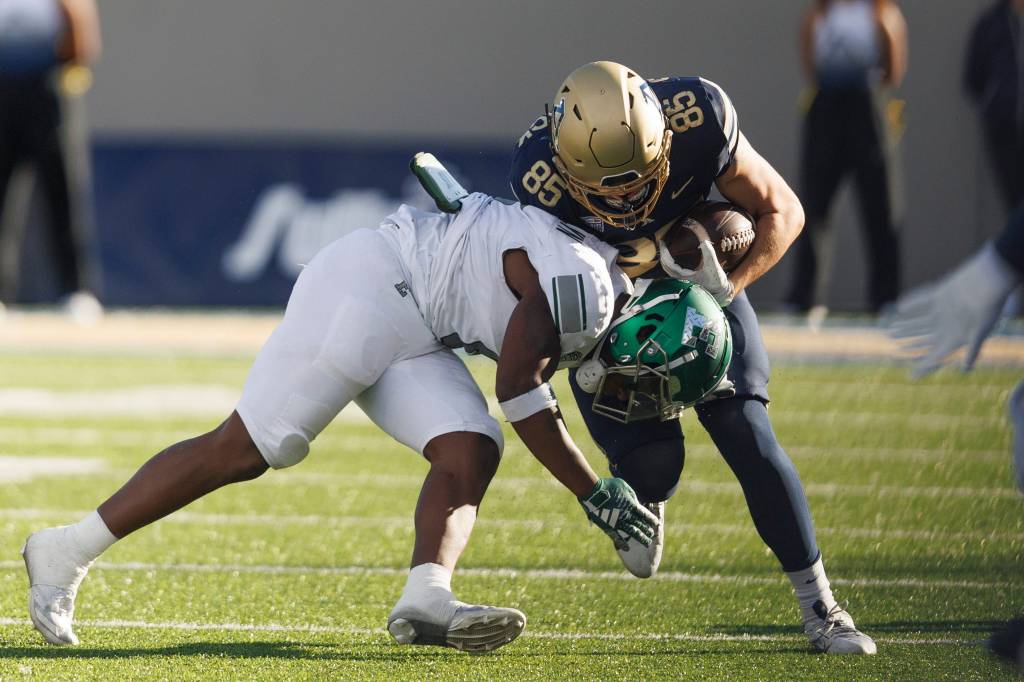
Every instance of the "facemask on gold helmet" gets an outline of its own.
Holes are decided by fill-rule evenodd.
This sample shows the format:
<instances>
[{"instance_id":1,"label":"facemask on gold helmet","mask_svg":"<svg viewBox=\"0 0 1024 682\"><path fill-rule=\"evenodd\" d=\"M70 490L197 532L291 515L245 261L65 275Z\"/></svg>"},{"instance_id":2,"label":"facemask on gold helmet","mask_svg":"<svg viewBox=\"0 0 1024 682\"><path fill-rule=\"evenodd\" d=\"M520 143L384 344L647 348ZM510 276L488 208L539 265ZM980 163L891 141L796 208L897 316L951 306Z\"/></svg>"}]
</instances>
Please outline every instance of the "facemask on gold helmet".
<instances>
[{"instance_id":1,"label":"facemask on gold helmet","mask_svg":"<svg viewBox=\"0 0 1024 682\"><path fill-rule=\"evenodd\" d=\"M582 66L569 75L559 88L549 118L555 165L567 183L570 194L588 210L610 225L629 230L643 224L653 210L668 178L672 131L667 127L661 106L647 82L632 70L615 62L601 61Z\"/></svg>"}]
</instances>

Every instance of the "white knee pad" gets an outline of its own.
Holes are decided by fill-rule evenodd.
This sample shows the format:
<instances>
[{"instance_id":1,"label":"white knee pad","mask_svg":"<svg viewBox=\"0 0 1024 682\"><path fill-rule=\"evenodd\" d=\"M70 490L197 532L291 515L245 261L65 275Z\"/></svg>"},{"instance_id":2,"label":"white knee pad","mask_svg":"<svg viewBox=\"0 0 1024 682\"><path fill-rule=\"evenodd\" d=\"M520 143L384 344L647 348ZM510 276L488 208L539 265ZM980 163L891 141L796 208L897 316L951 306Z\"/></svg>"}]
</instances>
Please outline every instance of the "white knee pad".
<instances>
[{"instance_id":1,"label":"white knee pad","mask_svg":"<svg viewBox=\"0 0 1024 682\"><path fill-rule=\"evenodd\" d=\"M280 469L296 465L308 455L311 441L327 426L337 413L335 408L310 399L297 393L293 393L285 399L283 409L273 396L268 402L260 402L251 395L245 396L236 408L259 451L270 467Z\"/></svg>"},{"instance_id":2,"label":"white knee pad","mask_svg":"<svg viewBox=\"0 0 1024 682\"><path fill-rule=\"evenodd\" d=\"M282 440L277 449L274 459L270 464L273 468L278 469L286 468L297 464L305 458L309 452L309 443L304 437L299 434L290 434Z\"/></svg>"}]
</instances>

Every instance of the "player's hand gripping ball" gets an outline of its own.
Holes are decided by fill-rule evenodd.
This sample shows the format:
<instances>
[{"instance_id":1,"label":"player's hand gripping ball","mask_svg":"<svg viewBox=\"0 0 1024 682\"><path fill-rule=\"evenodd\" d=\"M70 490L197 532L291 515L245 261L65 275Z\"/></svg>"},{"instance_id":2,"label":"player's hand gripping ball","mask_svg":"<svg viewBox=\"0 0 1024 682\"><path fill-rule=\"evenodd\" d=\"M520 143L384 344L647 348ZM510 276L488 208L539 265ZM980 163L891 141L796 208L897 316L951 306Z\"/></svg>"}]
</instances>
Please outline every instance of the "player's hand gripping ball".
<instances>
[{"instance_id":1,"label":"player's hand gripping ball","mask_svg":"<svg viewBox=\"0 0 1024 682\"><path fill-rule=\"evenodd\" d=\"M663 237L662 241L679 267L689 270L696 270L700 267L702 259L700 244L705 238L711 242L723 270L728 273L735 269L746 256L756 237L754 222L751 216L741 208L728 202L708 201L697 205L688 215L678 220Z\"/></svg>"}]
</instances>

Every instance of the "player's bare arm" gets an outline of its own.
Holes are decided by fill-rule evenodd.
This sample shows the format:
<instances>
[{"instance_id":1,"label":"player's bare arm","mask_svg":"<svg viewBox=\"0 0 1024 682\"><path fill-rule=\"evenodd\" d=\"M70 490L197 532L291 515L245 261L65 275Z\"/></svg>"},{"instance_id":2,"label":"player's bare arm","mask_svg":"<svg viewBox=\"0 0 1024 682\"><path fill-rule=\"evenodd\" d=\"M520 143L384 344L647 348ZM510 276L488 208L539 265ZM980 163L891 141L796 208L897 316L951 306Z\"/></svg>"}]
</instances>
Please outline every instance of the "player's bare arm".
<instances>
[{"instance_id":1,"label":"player's bare arm","mask_svg":"<svg viewBox=\"0 0 1024 682\"><path fill-rule=\"evenodd\" d=\"M497 362L496 396L500 402L508 401L537 389L550 379L557 367L560 353L560 345L548 302L537 275L524 251L514 250L505 253L503 261L506 281L520 300L507 326L502 353ZM570 437L557 409L543 409L519 421L512 422L513 427L524 443L543 465L564 485L579 498L591 492L598 478Z\"/></svg>"},{"instance_id":2,"label":"player's bare arm","mask_svg":"<svg viewBox=\"0 0 1024 682\"><path fill-rule=\"evenodd\" d=\"M814 83L815 79L815 74L813 54L813 38L814 24L816 20L820 15L820 11L816 7L812 7L805 14L802 20L799 33L800 57L802 71L809 82Z\"/></svg>"},{"instance_id":3,"label":"player's bare arm","mask_svg":"<svg viewBox=\"0 0 1024 682\"><path fill-rule=\"evenodd\" d=\"M802 230L804 223L804 212L797 196L778 172L755 150L741 132L733 161L716 182L716 186L724 197L748 211L755 219L757 237L745 259L729 276L735 296L773 267L782 257Z\"/></svg>"},{"instance_id":4,"label":"player's bare arm","mask_svg":"<svg viewBox=\"0 0 1024 682\"><path fill-rule=\"evenodd\" d=\"M94 0L60 0L61 9L67 19L68 28L58 48L61 60L82 65L89 65L99 58L101 50L101 38L98 11Z\"/></svg>"},{"instance_id":5,"label":"player's bare arm","mask_svg":"<svg viewBox=\"0 0 1024 682\"><path fill-rule=\"evenodd\" d=\"M886 86L893 87L898 87L906 74L908 57L908 43L906 22L902 13L896 4L889 2L884 4L879 11L879 21L880 29L879 34L883 44L883 81Z\"/></svg>"},{"instance_id":6,"label":"player's bare arm","mask_svg":"<svg viewBox=\"0 0 1024 682\"><path fill-rule=\"evenodd\" d=\"M561 346L549 305L538 276L524 251L511 249L502 256L506 282L519 300L507 324L502 352L497 361L496 394L507 417L525 445L548 470L579 499L589 519L611 538L618 550L641 552L651 545L658 528L658 519L640 504L631 488L619 478L598 478L567 432L547 381L557 368L561 351Z\"/></svg>"}]
</instances>

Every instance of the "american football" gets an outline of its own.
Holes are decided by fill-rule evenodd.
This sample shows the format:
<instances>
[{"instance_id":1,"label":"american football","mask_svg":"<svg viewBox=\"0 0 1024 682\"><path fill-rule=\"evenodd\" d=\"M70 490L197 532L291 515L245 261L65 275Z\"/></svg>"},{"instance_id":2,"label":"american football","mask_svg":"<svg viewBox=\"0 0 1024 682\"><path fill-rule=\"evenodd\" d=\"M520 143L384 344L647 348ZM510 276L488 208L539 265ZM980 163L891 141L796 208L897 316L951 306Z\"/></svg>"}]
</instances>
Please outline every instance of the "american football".
<instances>
[{"instance_id":1,"label":"american football","mask_svg":"<svg viewBox=\"0 0 1024 682\"><path fill-rule=\"evenodd\" d=\"M695 269L700 265L701 253L699 249L700 238L695 228L703 227L714 247L722 267L728 274L741 263L755 240L754 222L751 216L739 206L723 201L707 201L700 204L686 216L678 220L666 233L664 240L677 264L685 269Z\"/></svg>"}]
</instances>

